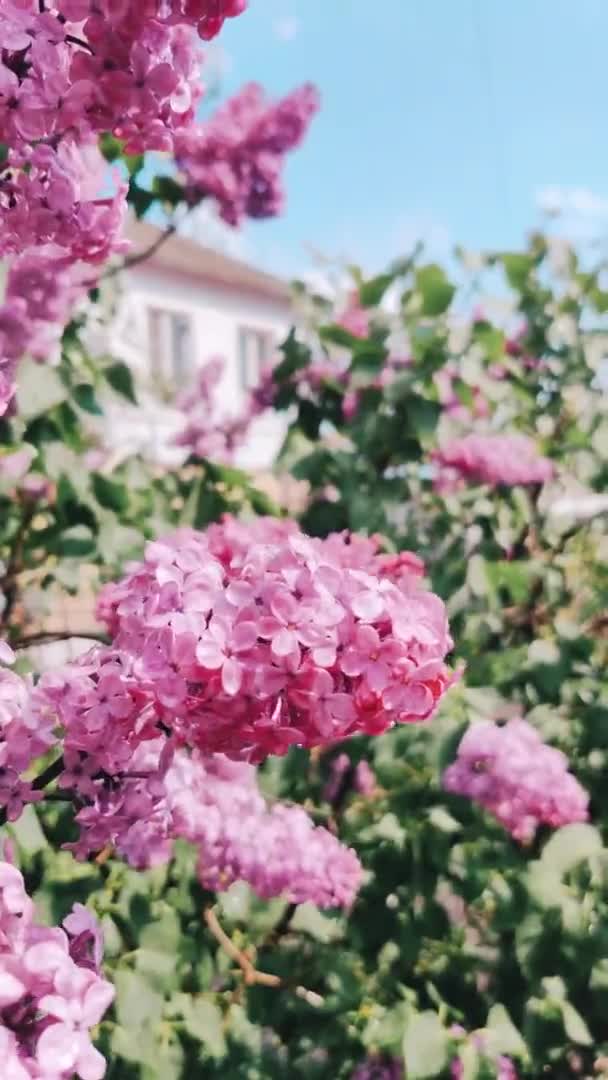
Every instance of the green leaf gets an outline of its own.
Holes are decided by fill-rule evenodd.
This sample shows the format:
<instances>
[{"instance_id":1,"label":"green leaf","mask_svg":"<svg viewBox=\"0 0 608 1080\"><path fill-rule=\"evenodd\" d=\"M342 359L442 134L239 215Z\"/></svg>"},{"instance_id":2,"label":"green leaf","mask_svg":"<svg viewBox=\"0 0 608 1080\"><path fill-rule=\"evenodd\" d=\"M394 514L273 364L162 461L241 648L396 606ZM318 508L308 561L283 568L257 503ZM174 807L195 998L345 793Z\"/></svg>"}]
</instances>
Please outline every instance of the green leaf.
<instances>
[{"instance_id":1,"label":"green leaf","mask_svg":"<svg viewBox=\"0 0 608 1080\"><path fill-rule=\"evenodd\" d=\"M509 284L516 290L522 290L525 286L528 280L530 274L537 261L535 257L521 253L507 253L502 256L502 261Z\"/></svg>"},{"instance_id":2,"label":"green leaf","mask_svg":"<svg viewBox=\"0 0 608 1080\"><path fill-rule=\"evenodd\" d=\"M473 595L479 597L485 596L488 592L491 584L488 575L487 561L479 554L474 554L469 558L466 574L466 581Z\"/></svg>"},{"instance_id":3,"label":"green leaf","mask_svg":"<svg viewBox=\"0 0 608 1080\"><path fill-rule=\"evenodd\" d=\"M442 410L441 406L437 403L419 395L411 394L404 403L409 426L421 440L435 433Z\"/></svg>"},{"instance_id":4,"label":"green leaf","mask_svg":"<svg viewBox=\"0 0 608 1080\"><path fill-rule=\"evenodd\" d=\"M571 870L579 863L604 850L601 835L598 829L589 824L581 823L574 823L562 827L555 832L546 843L541 856L541 861L553 871L563 876Z\"/></svg>"},{"instance_id":5,"label":"green leaf","mask_svg":"<svg viewBox=\"0 0 608 1080\"><path fill-rule=\"evenodd\" d=\"M75 386L72 391L73 397L79 407L90 414L97 415L103 415L103 411L98 402L95 395L94 387L90 384L82 383Z\"/></svg>"},{"instance_id":6,"label":"green leaf","mask_svg":"<svg viewBox=\"0 0 608 1080\"><path fill-rule=\"evenodd\" d=\"M412 1016L407 1025L403 1042L403 1056L408 1080L426 1080L440 1074L447 1064L449 1040L447 1034L437 1014L430 1009Z\"/></svg>"},{"instance_id":7,"label":"green leaf","mask_svg":"<svg viewBox=\"0 0 608 1080\"><path fill-rule=\"evenodd\" d=\"M431 824L440 831L448 834L452 834L461 830L462 826L444 807L437 805L430 810L428 817Z\"/></svg>"},{"instance_id":8,"label":"green leaf","mask_svg":"<svg viewBox=\"0 0 608 1080\"><path fill-rule=\"evenodd\" d=\"M190 998L185 1001L182 1006L185 1027L189 1035L203 1044L210 1055L218 1059L222 1058L226 1051L226 1044L223 1029L222 1013L216 1005L209 1001L202 998Z\"/></svg>"},{"instance_id":9,"label":"green leaf","mask_svg":"<svg viewBox=\"0 0 608 1080\"><path fill-rule=\"evenodd\" d=\"M593 1038L583 1018L580 1014L570 1002L564 1001L562 1005L562 1014L565 1032L572 1041L580 1045L589 1046L593 1044Z\"/></svg>"},{"instance_id":10,"label":"green leaf","mask_svg":"<svg viewBox=\"0 0 608 1080\"><path fill-rule=\"evenodd\" d=\"M357 343L360 343L361 339L351 333L343 327L336 324L328 324L320 327L318 331L321 341L350 349L356 348Z\"/></svg>"},{"instance_id":11,"label":"green leaf","mask_svg":"<svg viewBox=\"0 0 608 1080\"><path fill-rule=\"evenodd\" d=\"M359 302L364 307L374 307L379 304L387 290L395 280L395 275L391 272L381 274L365 282L360 285L358 291Z\"/></svg>"},{"instance_id":12,"label":"green leaf","mask_svg":"<svg viewBox=\"0 0 608 1080\"><path fill-rule=\"evenodd\" d=\"M486 360L494 362L502 358L504 354L505 337L503 332L497 328L485 322L481 322L474 324L472 335L473 340L477 342L483 350Z\"/></svg>"},{"instance_id":13,"label":"green leaf","mask_svg":"<svg viewBox=\"0 0 608 1080\"><path fill-rule=\"evenodd\" d=\"M444 313L450 305L456 289L449 281L441 267L436 264L430 264L418 269L415 274L415 282L417 291L422 295L422 301L421 314L427 316L438 316Z\"/></svg>"},{"instance_id":14,"label":"green leaf","mask_svg":"<svg viewBox=\"0 0 608 1080\"><path fill-rule=\"evenodd\" d=\"M110 133L103 133L100 139L100 149L104 157L109 163L113 163L121 157L122 153L122 142Z\"/></svg>"},{"instance_id":15,"label":"green leaf","mask_svg":"<svg viewBox=\"0 0 608 1080\"><path fill-rule=\"evenodd\" d=\"M280 348L284 359L272 369L272 378L275 383L280 383L291 378L291 376L309 364L311 359L311 352L308 347L297 340L295 329L292 328L287 338Z\"/></svg>"},{"instance_id":16,"label":"green leaf","mask_svg":"<svg viewBox=\"0 0 608 1080\"><path fill-rule=\"evenodd\" d=\"M66 392L56 369L46 364L40 364L29 361L20 363L18 385L18 408L20 416L26 419L45 414L65 400Z\"/></svg>"},{"instance_id":17,"label":"green leaf","mask_svg":"<svg viewBox=\"0 0 608 1080\"><path fill-rule=\"evenodd\" d=\"M135 392L132 374L126 363L116 362L103 370L103 374L112 389L134 404L138 404Z\"/></svg>"},{"instance_id":18,"label":"green leaf","mask_svg":"<svg viewBox=\"0 0 608 1080\"><path fill-rule=\"evenodd\" d=\"M359 339L357 345L352 346L351 372L369 376L373 376L379 373L387 361L388 351L382 343L367 339L363 341Z\"/></svg>"},{"instance_id":19,"label":"green leaf","mask_svg":"<svg viewBox=\"0 0 608 1080\"><path fill-rule=\"evenodd\" d=\"M142 188L132 180L129 186L128 197L128 203L133 207L136 217L139 219L143 218L147 212L157 199L154 193Z\"/></svg>"},{"instance_id":20,"label":"green leaf","mask_svg":"<svg viewBox=\"0 0 608 1080\"><path fill-rule=\"evenodd\" d=\"M512 1057L525 1057L528 1052L523 1038L511 1019L510 1015L504 1005L497 1003L490 1008L486 1024L488 1049L497 1054L502 1054Z\"/></svg>"},{"instance_id":21,"label":"green leaf","mask_svg":"<svg viewBox=\"0 0 608 1080\"><path fill-rule=\"evenodd\" d=\"M65 530L49 545L49 549L55 554L66 557L80 557L90 555L95 551L95 540L90 529L84 525L76 525Z\"/></svg>"},{"instance_id":22,"label":"green leaf","mask_svg":"<svg viewBox=\"0 0 608 1080\"><path fill-rule=\"evenodd\" d=\"M21 851L28 855L32 855L49 847L48 843L33 806L29 805L24 808L19 818L10 825L10 830L14 836Z\"/></svg>"},{"instance_id":23,"label":"green leaf","mask_svg":"<svg viewBox=\"0 0 608 1080\"><path fill-rule=\"evenodd\" d=\"M163 995L152 988L147 979L137 972L125 970L117 970L114 976L114 983L116 990L116 1011L118 1020L126 1029L152 1025L160 1021L163 1012L164 1002Z\"/></svg>"},{"instance_id":24,"label":"green leaf","mask_svg":"<svg viewBox=\"0 0 608 1080\"><path fill-rule=\"evenodd\" d=\"M167 176L156 176L153 181L152 188L156 196L173 207L178 206L184 199L184 189L173 177Z\"/></svg>"},{"instance_id":25,"label":"green leaf","mask_svg":"<svg viewBox=\"0 0 608 1080\"><path fill-rule=\"evenodd\" d=\"M101 506L107 509L120 513L127 509L129 504L129 493L125 484L114 480L102 474L96 473L92 476L91 484L95 497Z\"/></svg>"},{"instance_id":26,"label":"green leaf","mask_svg":"<svg viewBox=\"0 0 608 1080\"><path fill-rule=\"evenodd\" d=\"M219 520L222 514L228 510L228 504L225 498L219 491L202 480L199 485L193 524L194 528L200 529L215 521Z\"/></svg>"},{"instance_id":27,"label":"green leaf","mask_svg":"<svg viewBox=\"0 0 608 1080\"><path fill-rule=\"evenodd\" d=\"M321 912L316 906L311 903L299 904L291 922L291 928L295 931L305 932L318 941L328 943L342 936L341 928L337 922Z\"/></svg>"}]
</instances>

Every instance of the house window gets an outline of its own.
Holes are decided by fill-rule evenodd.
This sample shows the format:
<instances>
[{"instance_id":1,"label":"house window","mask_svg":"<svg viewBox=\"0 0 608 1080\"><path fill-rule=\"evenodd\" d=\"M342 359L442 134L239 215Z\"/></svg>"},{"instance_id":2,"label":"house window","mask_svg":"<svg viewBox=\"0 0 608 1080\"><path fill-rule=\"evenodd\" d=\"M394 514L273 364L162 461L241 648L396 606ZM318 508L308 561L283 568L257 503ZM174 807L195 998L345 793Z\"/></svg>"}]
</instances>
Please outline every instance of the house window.
<instances>
[{"instance_id":1,"label":"house window","mask_svg":"<svg viewBox=\"0 0 608 1080\"><path fill-rule=\"evenodd\" d=\"M151 308L148 315L150 373L154 382L161 391L165 393L181 388L188 379L193 363L193 344L192 321L189 315L182 312Z\"/></svg>"},{"instance_id":2,"label":"house window","mask_svg":"<svg viewBox=\"0 0 608 1080\"><path fill-rule=\"evenodd\" d=\"M238 331L238 354L240 382L243 389L248 390L256 386L259 382L262 370L271 357L273 346L273 336L267 331L245 327L240 327Z\"/></svg>"}]
</instances>

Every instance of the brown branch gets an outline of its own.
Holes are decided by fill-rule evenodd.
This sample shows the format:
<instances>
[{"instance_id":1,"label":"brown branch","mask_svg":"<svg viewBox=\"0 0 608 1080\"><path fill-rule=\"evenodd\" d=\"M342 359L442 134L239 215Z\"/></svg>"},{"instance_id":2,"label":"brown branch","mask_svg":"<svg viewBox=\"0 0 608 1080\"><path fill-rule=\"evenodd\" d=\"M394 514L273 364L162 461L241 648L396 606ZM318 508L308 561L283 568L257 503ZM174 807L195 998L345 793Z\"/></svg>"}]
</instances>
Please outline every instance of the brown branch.
<instances>
[{"instance_id":1,"label":"brown branch","mask_svg":"<svg viewBox=\"0 0 608 1080\"><path fill-rule=\"evenodd\" d=\"M257 970L250 957L236 946L222 928L212 907L204 909L203 917L209 929L226 954L237 963L246 986L263 985L275 988L285 988L293 991L295 995L304 1000L313 1007L319 1007L325 1003L320 995L301 986L290 987L279 976Z\"/></svg>"},{"instance_id":2,"label":"brown branch","mask_svg":"<svg viewBox=\"0 0 608 1080\"><path fill-rule=\"evenodd\" d=\"M82 639L94 641L104 644L110 644L110 638L101 632L91 631L62 631L54 632L50 631L44 632L24 636L12 643L12 647L18 651L26 649L39 644L47 644L64 641L71 641L77 639Z\"/></svg>"},{"instance_id":3,"label":"brown branch","mask_svg":"<svg viewBox=\"0 0 608 1080\"><path fill-rule=\"evenodd\" d=\"M91 287L95 287L99 282L113 277L120 273L145 261L153 256L177 231L177 224L172 223L162 232L150 246L142 251L134 253L126 257L121 263L109 268L101 277L98 281L90 283Z\"/></svg>"},{"instance_id":4,"label":"brown branch","mask_svg":"<svg viewBox=\"0 0 608 1080\"><path fill-rule=\"evenodd\" d=\"M242 973L246 985L260 984L278 987L282 981L278 976L257 971L250 958L234 944L221 926L213 909L209 907L204 910L204 919L209 929L226 954L237 963Z\"/></svg>"},{"instance_id":5,"label":"brown branch","mask_svg":"<svg viewBox=\"0 0 608 1080\"><path fill-rule=\"evenodd\" d=\"M38 776L32 781L32 788L37 791L41 791L49 784L59 777L63 771L65 767L63 756L61 756L52 763Z\"/></svg>"},{"instance_id":6,"label":"brown branch","mask_svg":"<svg viewBox=\"0 0 608 1080\"><path fill-rule=\"evenodd\" d=\"M75 35L71 34L66 34L64 40L69 43L77 46L83 49L89 53L94 56L95 52L89 43Z\"/></svg>"}]
</instances>

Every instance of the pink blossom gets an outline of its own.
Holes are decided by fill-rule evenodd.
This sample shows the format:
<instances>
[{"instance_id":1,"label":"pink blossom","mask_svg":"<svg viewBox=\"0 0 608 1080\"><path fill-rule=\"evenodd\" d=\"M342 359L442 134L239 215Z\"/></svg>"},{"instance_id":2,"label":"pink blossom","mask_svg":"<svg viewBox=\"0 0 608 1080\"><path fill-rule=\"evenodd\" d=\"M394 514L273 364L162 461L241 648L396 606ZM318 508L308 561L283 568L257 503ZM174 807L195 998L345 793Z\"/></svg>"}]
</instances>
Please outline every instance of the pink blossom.
<instances>
[{"instance_id":1,"label":"pink blossom","mask_svg":"<svg viewBox=\"0 0 608 1080\"><path fill-rule=\"evenodd\" d=\"M149 546L146 560L120 583L104 590L101 610L115 637L115 646L131 663L135 683L145 687L146 701L156 701L157 716L191 746L248 755L254 760L286 749L292 742L310 746L361 731L381 731L395 723L429 716L451 680L442 660L451 647L443 603L420 587L415 576L376 555L376 543L343 536L316 541L278 523L251 525L252 532L227 520L223 526L212 526L207 535L183 531L163 543ZM86 725L89 731L97 708L93 705ZM167 683L178 690L166 700ZM106 662L115 664L110 650Z\"/></svg>"},{"instance_id":2,"label":"pink blossom","mask_svg":"<svg viewBox=\"0 0 608 1080\"><path fill-rule=\"evenodd\" d=\"M233 416L224 413L220 403L222 399L219 389L226 361L220 357L213 357L203 365L198 374L194 387L177 397L176 405L184 413L185 425L175 438L175 445L185 447L196 457L229 464L233 462L237 450L243 445L255 414L248 403L242 412Z\"/></svg>"},{"instance_id":3,"label":"pink blossom","mask_svg":"<svg viewBox=\"0 0 608 1080\"><path fill-rule=\"evenodd\" d=\"M255 84L248 84L219 110L211 120L186 130L176 138L176 159L184 175L193 202L209 196L217 203L221 217L230 225L237 226L245 217L263 218L277 215L282 210L283 198L281 176L284 156L300 144L318 107L318 95L313 86L306 84L275 104L266 103L262 88Z\"/></svg>"},{"instance_id":4,"label":"pink blossom","mask_svg":"<svg viewBox=\"0 0 608 1080\"><path fill-rule=\"evenodd\" d=\"M370 315L369 311L360 305L356 290L350 297L349 304L341 314L337 317L337 324L349 332L352 336L363 339L367 338L369 334L370 324Z\"/></svg>"},{"instance_id":5,"label":"pink blossom","mask_svg":"<svg viewBox=\"0 0 608 1080\"><path fill-rule=\"evenodd\" d=\"M588 815L588 795L568 769L568 759L558 750L543 743L537 731L523 719L515 719L502 726L489 722L474 724L468 729L460 743L456 760L444 772L443 783L446 790L470 798L488 810L520 843L530 842L539 826L544 824L554 828L573 822L587 821Z\"/></svg>"},{"instance_id":6,"label":"pink blossom","mask_svg":"<svg viewBox=\"0 0 608 1080\"><path fill-rule=\"evenodd\" d=\"M471 433L448 443L435 451L433 457L439 466L453 476L472 482L483 483L493 486L504 485L508 486L542 484L553 477L555 469L552 462L539 454L532 440L520 434L479 434Z\"/></svg>"},{"instance_id":7,"label":"pink blossom","mask_svg":"<svg viewBox=\"0 0 608 1080\"><path fill-rule=\"evenodd\" d=\"M238 880L246 881L259 896L268 899L278 895L295 904L310 901L321 907L350 906L361 883L362 870L354 851L343 846L332 833L321 827L316 827L302 808L278 803L268 806L258 790L255 771L251 766L229 762L220 755L188 757L180 752L167 776L168 799L172 809L175 835L180 835L199 846L199 876L204 887L222 891Z\"/></svg>"},{"instance_id":8,"label":"pink blossom","mask_svg":"<svg viewBox=\"0 0 608 1080\"><path fill-rule=\"evenodd\" d=\"M34 923L32 902L26 895L22 876L16 868L5 862L0 862L0 936L2 940L3 965L0 1026L0 1050L3 1076L10 1080L70 1080L76 1076L83 1080L101 1080L105 1074L105 1060L91 1043L91 1030L99 1023L114 997L113 988L86 959L81 962L72 932L86 923L87 931L97 941L97 957L101 960L100 934L95 919L81 908L67 918L63 928L48 929Z\"/></svg>"}]
</instances>

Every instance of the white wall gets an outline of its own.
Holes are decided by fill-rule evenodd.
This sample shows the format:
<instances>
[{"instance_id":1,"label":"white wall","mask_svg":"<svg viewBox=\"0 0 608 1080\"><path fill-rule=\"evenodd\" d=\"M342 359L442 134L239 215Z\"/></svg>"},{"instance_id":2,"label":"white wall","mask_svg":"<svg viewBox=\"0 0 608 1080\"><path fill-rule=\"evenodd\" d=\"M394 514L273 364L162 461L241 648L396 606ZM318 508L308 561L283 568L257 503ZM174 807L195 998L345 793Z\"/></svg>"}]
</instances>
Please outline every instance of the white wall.
<instances>
[{"instance_id":1,"label":"white wall","mask_svg":"<svg viewBox=\"0 0 608 1080\"><path fill-rule=\"evenodd\" d=\"M188 277L179 278L147 266L132 269L124 278L123 294L113 336L122 357L132 368L141 389L139 411L112 405L109 418L111 435L115 443L118 430L121 445L130 450L137 448L151 452L160 449L160 458L168 463L177 459L174 451L160 448L183 425L183 417L172 408L158 403L149 375L149 310L153 308L190 315L192 328L192 374L212 356L221 355L227 360L219 394L223 412L233 416L243 409L246 395L241 383L238 352L238 328L243 326L272 334L278 346L285 337L292 321L289 303L249 292L233 290ZM281 415L269 414L253 424L251 436L239 455L238 464L249 469L264 469L270 465L284 437L286 425Z\"/></svg>"}]
</instances>

